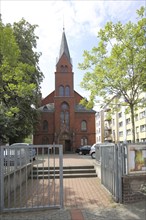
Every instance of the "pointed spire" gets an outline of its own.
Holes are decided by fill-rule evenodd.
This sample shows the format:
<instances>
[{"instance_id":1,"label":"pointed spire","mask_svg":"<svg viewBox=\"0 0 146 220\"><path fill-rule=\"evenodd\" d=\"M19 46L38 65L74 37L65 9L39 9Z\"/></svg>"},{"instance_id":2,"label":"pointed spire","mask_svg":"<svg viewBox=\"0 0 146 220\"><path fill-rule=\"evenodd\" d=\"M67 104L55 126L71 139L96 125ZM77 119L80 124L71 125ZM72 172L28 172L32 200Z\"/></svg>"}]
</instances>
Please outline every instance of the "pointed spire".
<instances>
[{"instance_id":1,"label":"pointed spire","mask_svg":"<svg viewBox=\"0 0 146 220\"><path fill-rule=\"evenodd\" d=\"M65 54L71 64L71 60L69 51L67 42L65 33L65 29L63 25L63 30L61 43L59 57L59 61L60 59L61 58L63 54Z\"/></svg>"}]
</instances>

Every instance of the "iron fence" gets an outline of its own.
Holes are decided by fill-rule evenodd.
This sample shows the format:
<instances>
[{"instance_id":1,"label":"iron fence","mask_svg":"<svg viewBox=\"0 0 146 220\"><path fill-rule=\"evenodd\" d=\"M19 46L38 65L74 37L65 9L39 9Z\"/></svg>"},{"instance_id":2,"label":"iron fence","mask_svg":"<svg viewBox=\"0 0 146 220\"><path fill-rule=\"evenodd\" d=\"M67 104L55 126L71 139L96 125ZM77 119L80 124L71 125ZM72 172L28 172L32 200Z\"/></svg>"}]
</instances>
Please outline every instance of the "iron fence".
<instances>
[{"instance_id":1,"label":"iron fence","mask_svg":"<svg viewBox=\"0 0 146 220\"><path fill-rule=\"evenodd\" d=\"M15 149L10 147L6 148L3 145L0 149L0 208L1 212L7 211L26 210L45 208L63 208L63 158L62 145L33 145L31 146L35 151L35 158L32 159L30 156L30 151L19 146L15 147ZM58 172L55 170L58 169Z\"/></svg>"}]
</instances>

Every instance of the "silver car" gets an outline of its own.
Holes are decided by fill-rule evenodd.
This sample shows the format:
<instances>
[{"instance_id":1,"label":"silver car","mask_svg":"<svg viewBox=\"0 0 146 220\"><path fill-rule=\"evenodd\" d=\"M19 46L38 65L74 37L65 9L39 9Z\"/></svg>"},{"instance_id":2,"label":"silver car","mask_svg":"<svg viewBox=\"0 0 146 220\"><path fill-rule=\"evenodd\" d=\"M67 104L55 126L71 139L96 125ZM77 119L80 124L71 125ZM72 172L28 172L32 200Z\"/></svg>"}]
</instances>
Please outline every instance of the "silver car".
<instances>
[{"instance_id":1,"label":"silver car","mask_svg":"<svg viewBox=\"0 0 146 220\"><path fill-rule=\"evenodd\" d=\"M93 144L91 148L89 153L94 160L95 158L95 148L96 144Z\"/></svg>"},{"instance_id":2,"label":"silver car","mask_svg":"<svg viewBox=\"0 0 146 220\"><path fill-rule=\"evenodd\" d=\"M4 149L4 165L7 166L21 166L28 163L29 162L28 160L28 156L29 154L27 150L23 148L19 148L15 147L17 148L12 147L8 147Z\"/></svg>"},{"instance_id":3,"label":"silver car","mask_svg":"<svg viewBox=\"0 0 146 220\"><path fill-rule=\"evenodd\" d=\"M36 149L34 148L33 148L32 144L26 143L15 143L9 146L12 147L21 147L25 149L28 149L29 155L29 160L31 161L35 160L36 153Z\"/></svg>"}]
</instances>

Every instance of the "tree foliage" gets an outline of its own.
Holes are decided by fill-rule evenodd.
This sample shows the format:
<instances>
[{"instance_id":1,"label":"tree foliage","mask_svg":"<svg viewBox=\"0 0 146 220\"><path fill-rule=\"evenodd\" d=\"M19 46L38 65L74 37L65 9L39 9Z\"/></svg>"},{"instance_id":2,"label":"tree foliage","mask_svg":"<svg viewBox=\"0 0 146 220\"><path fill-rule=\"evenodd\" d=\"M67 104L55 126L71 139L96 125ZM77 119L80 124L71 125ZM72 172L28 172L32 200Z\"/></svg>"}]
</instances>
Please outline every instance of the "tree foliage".
<instances>
[{"instance_id":1,"label":"tree foliage","mask_svg":"<svg viewBox=\"0 0 146 220\"><path fill-rule=\"evenodd\" d=\"M111 96L118 95L122 96L124 101L122 104L127 105L131 112L131 116L133 127L133 140L135 143L134 118L134 111L135 107L142 103L140 98L140 94L145 90L146 84L146 59L145 55L146 29L146 19L144 16L145 12L145 8L141 6L140 10L137 10L138 18L137 23L133 23L130 21L124 25L120 22L115 24L112 22L108 22L103 29L100 30L98 34L99 40L98 46L93 48L90 52L88 51L84 51L84 62L81 64L79 64L79 68L87 71L84 76L81 86L86 90L90 91L89 103L84 100L81 102L88 107L92 107L96 103L97 97L103 97L103 99L105 104L109 102L111 98Z\"/></svg>"},{"instance_id":2,"label":"tree foliage","mask_svg":"<svg viewBox=\"0 0 146 220\"><path fill-rule=\"evenodd\" d=\"M40 53L34 52L34 48L36 48L36 42L37 38L34 33L36 25L31 25L23 19L19 22L14 24L13 26L9 24L5 25L0 23L0 85L0 139L5 139L11 143L13 142L22 141L26 136L32 132L34 123L37 119L37 114L36 109L40 96L40 84L42 80L43 76L38 66Z\"/></svg>"}]
</instances>

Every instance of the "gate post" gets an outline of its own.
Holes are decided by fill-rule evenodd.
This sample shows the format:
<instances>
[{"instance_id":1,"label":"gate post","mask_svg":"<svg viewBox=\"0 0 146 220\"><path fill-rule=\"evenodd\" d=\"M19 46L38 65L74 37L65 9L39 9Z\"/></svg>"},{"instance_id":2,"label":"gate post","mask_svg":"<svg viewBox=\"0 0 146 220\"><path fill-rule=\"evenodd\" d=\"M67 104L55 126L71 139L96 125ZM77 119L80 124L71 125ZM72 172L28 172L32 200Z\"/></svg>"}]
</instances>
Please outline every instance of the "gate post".
<instances>
[{"instance_id":1,"label":"gate post","mask_svg":"<svg viewBox=\"0 0 146 220\"><path fill-rule=\"evenodd\" d=\"M2 212L4 207L4 151L3 146L0 146L0 212Z\"/></svg>"},{"instance_id":2,"label":"gate post","mask_svg":"<svg viewBox=\"0 0 146 220\"><path fill-rule=\"evenodd\" d=\"M60 205L62 209L64 205L63 202L63 198L64 200L63 195L63 145L60 145L59 148L59 162L60 172L59 170L60 174Z\"/></svg>"},{"instance_id":3,"label":"gate post","mask_svg":"<svg viewBox=\"0 0 146 220\"><path fill-rule=\"evenodd\" d=\"M119 202L122 203L122 177L124 173L124 169L125 157L124 145L119 145L119 155L118 162L119 160L118 170L119 170L118 174L119 182Z\"/></svg>"},{"instance_id":4,"label":"gate post","mask_svg":"<svg viewBox=\"0 0 146 220\"><path fill-rule=\"evenodd\" d=\"M118 170L118 146L116 143L114 148L115 148L114 154L116 155L114 155L115 159L115 164L114 162L115 170L115 174L114 178L115 184L115 198L116 202L119 202L119 185Z\"/></svg>"}]
</instances>

